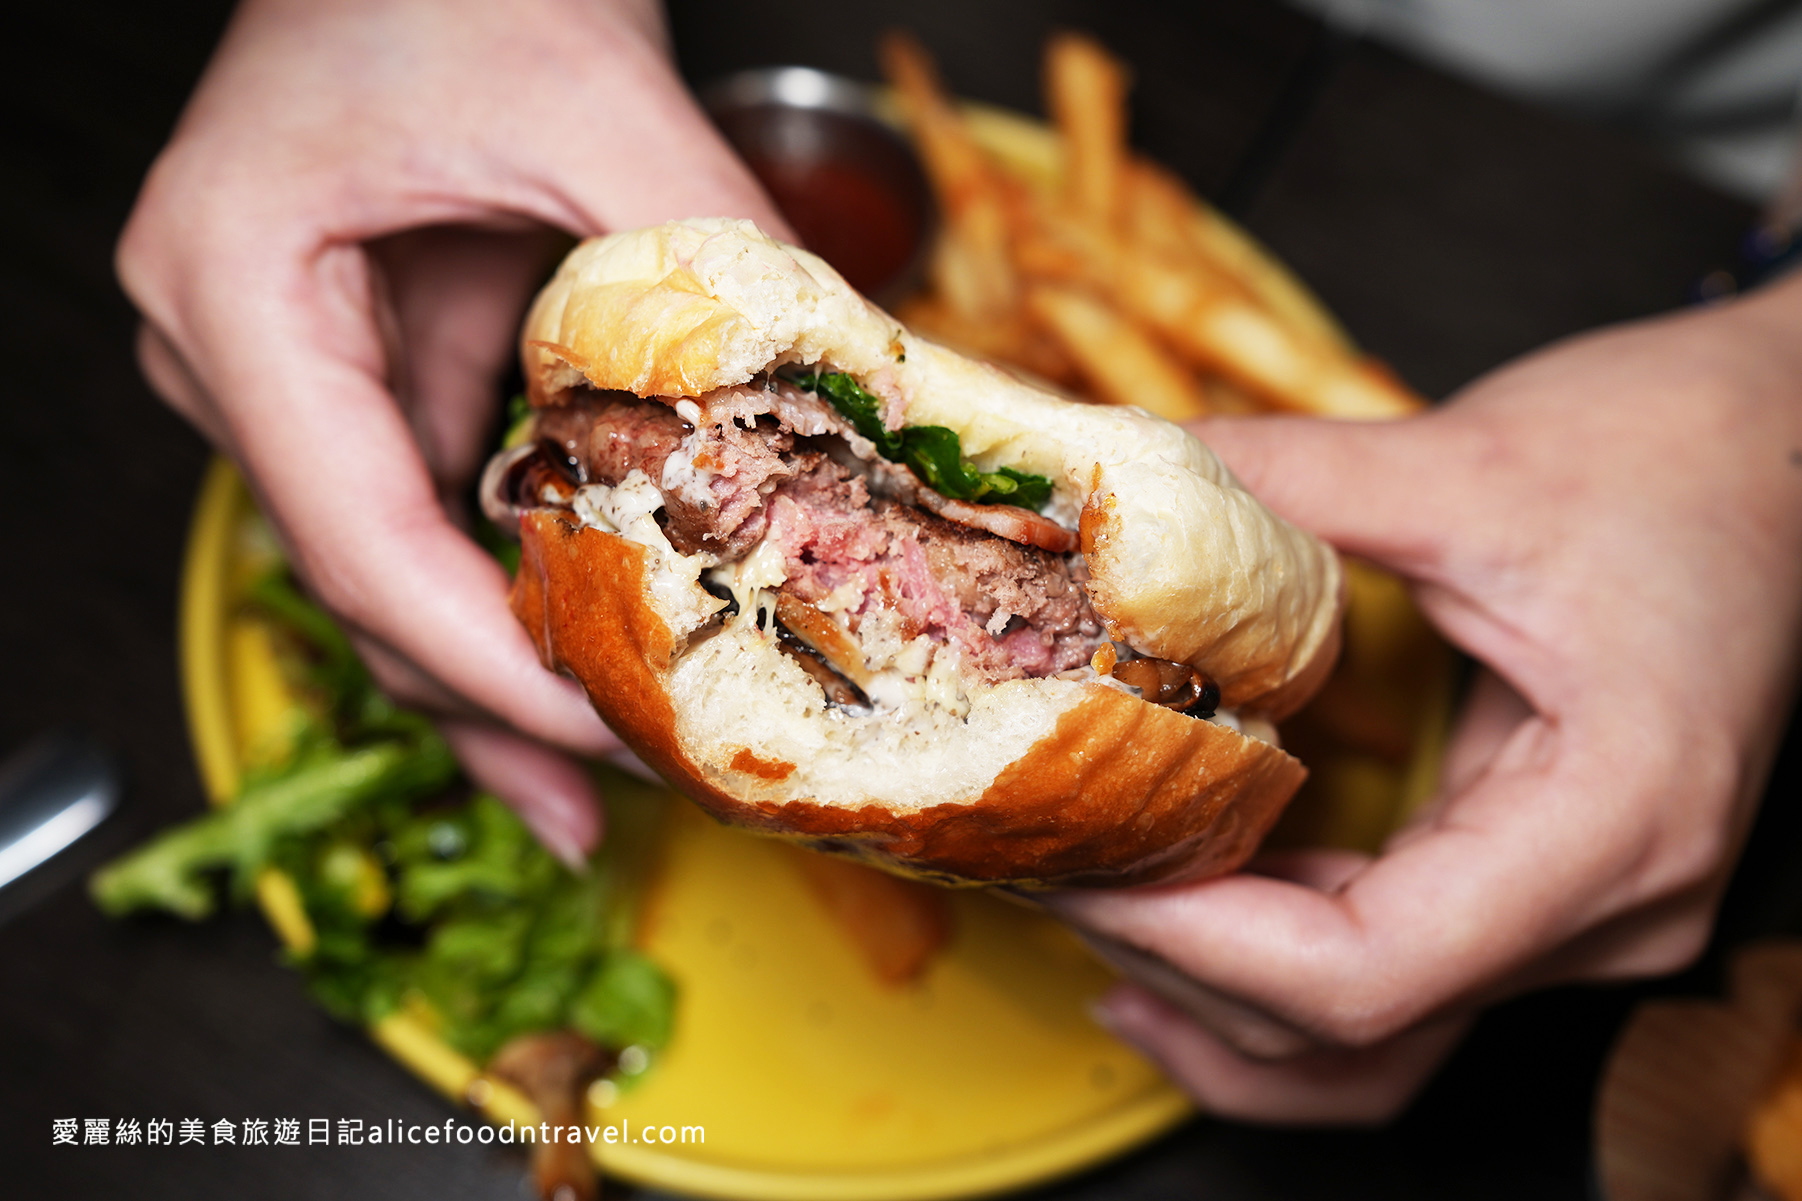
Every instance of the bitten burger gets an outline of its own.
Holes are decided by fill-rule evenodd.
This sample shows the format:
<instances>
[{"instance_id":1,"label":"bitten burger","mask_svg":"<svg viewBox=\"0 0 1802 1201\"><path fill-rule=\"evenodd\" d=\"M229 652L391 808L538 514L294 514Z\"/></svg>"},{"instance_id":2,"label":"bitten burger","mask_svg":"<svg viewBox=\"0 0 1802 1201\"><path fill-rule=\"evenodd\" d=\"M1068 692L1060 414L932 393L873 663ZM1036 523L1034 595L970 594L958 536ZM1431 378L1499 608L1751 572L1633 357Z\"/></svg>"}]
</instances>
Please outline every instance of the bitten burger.
<instances>
[{"instance_id":1,"label":"bitten burger","mask_svg":"<svg viewBox=\"0 0 1802 1201\"><path fill-rule=\"evenodd\" d=\"M577 678L601 715L641 758L722 820L948 883L1047 886L1124 884L1225 873L1246 860L1306 774L1277 744L1274 725L1322 683L1338 650L1343 581L1332 550L1271 514L1188 432L1136 409L1077 404L911 334L808 252L775 242L744 221L693 220L586 241L574 250L533 305L521 341L532 417L484 472L484 509L523 543L511 604L549 666Z\"/></svg>"}]
</instances>

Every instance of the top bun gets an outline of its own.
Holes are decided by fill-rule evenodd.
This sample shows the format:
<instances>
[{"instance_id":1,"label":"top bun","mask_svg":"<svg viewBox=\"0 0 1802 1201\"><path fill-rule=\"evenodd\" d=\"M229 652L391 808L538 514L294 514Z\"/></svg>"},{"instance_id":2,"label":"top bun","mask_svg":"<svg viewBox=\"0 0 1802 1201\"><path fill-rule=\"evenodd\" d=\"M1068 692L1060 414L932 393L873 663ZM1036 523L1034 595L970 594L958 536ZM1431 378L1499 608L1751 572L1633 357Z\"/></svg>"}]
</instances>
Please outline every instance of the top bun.
<instances>
[{"instance_id":1,"label":"top bun","mask_svg":"<svg viewBox=\"0 0 1802 1201\"><path fill-rule=\"evenodd\" d=\"M857 377L909 425L945 425L960 434L964 451L983 471L1003 466L1051 477L1055 494L1046 514L1080 530L1092 605L1115 638L1150 656L1187 663L1220 685L1223 707L1277 721L1299 707L1323 681L1337 653L1344 578L1332 550L1264 509L1203 444L1177 426L1135 408L1079 405L921 338L858 294L818 256L775 241L744 220L694 219L584 242L569 255L533 305L522 334L522 360L533 405L554 405L583 384L650 397L695 397L781 367L826 364Z\"/></svg>"}]
</instances>

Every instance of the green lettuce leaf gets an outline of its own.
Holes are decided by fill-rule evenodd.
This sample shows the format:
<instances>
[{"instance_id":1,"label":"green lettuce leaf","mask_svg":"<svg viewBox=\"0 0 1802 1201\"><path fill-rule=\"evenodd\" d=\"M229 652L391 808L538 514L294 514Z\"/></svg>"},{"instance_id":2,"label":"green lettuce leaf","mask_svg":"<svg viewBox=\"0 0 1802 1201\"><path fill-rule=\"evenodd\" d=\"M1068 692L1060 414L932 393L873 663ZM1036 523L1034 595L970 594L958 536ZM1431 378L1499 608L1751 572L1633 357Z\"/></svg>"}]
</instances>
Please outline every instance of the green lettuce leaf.
<instances>
[{"instance_id":1,"label":"green lettuce leaf","mask_svg":"<svg viewBox=\"0 0 1802 1201\"><path fill-rule=\"evenodd\" d=\"M662 1047L669 1039L675 998L674 984L652 960L626 947L609 952L589 977L570 1010L570 1023L579 1031L600 1044L617 1049L636 1044L654 1050Z\"/></svg>"},{"instance_id":2,"label":"green lettuce leaf","mask_svg":"<svg viewBox=\"0 0 1802 1201\"><path fill-rule=\"evenodd\" d=\"M409 996L427 1000L441 1019L440 1034L450 1045L481 1061L518 1033L575 1026L651 1047L666 1039L673 1017L674 987L655 965L630 950L635 890L654 855L663 806L662 792L609 769L595 769L610 810L608 843L585 871L573 872L543 849L516 815L495 797L468 793L445 744L421 716L396 707L380 694L335 622L299 592L284 571L254 582L247 601L272 619L284 636L284 664L312 693L286 761L248 773L233 804L173 828L97 872L89 882L94 899L108 915L160 908L190 919L206 918L218 906L217 876L228 875L240 900L263 867L279 867L294 883L314 935L310 950L288 956L320 1004L342 1020L369 1023L399 1009Z\"/></svg>"},{"instance_id":3,"label":"green lettuce leaf","mask_svg":"<svg viewBox=\"0 0 1802 1201\"><path fill-rule=\"evenodd\" d=\"M1049 478L1004 467L988 473L980 470L962 454L960 435L943 426L907 426L898 431L887 430L881 419L882 401L845 373L818 372L793 378L795 385L826 397L863 437L869 439L884 458L906 464L922 482L950 498L978 503L1006 503L1038 511L1049 501L1053 484Z\"/></svg>"},{"instance_id":4,"label":"green lettuce leaf","mask_svg":"<svg viewBox=\"0 0 1802 1201\"><path fill-rule=\"evenodd\" d=\"M216 904L207 873L228 868L237 892L245 892L258 871L269 862L279 840L325 830L355 808L376 797L418 797L445 787L455 774L456 766L443 742L434 735L418 744L384 743L347 751L327 746L297 756L289 769L247 785L233 804L178 826L98 871L90 881L90 893L103 911L114 916L141 909L161 908L194 921L212 914Z\"/></svg>"}]
</instances>

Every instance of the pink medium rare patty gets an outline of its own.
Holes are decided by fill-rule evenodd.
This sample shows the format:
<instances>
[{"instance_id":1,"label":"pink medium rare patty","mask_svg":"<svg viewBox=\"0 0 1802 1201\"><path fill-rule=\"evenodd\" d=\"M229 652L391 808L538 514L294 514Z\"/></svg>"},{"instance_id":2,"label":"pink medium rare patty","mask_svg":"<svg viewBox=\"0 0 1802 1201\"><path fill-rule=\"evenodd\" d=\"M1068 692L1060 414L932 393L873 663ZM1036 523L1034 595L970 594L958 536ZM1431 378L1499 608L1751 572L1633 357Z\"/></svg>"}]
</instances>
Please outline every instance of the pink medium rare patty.
<instances>
[{"instance_id":1,"label":"pink medium rare patty","mask_svg":"<svg viewBox=\"0 0 1802 1201\"><path fill-rule=\"evenodd\" d=\"M782 551L788 578L782 589L812 604L843 613L853 635L871 618L899 619L901 635L954 645L990 680L1051 675L1086 663L1107 637L1081 586L1087 576L1079 557L1050 552L951 521L896 499L872 497L851 456L829 454L825 435L856 437L845 420L820 399L786 385L775 391L749 385L717 391L694 402L693 425L670 404L619 393L579 392L568 403L538 412L535 430L544 449L576 483L619 484L636 468L657 485L665 502L661 521L673 547L686 555L706 550L728 561L741 557L766 536ZM917 502L913 488L898 495Z\"/></svg>"}]
</instances>

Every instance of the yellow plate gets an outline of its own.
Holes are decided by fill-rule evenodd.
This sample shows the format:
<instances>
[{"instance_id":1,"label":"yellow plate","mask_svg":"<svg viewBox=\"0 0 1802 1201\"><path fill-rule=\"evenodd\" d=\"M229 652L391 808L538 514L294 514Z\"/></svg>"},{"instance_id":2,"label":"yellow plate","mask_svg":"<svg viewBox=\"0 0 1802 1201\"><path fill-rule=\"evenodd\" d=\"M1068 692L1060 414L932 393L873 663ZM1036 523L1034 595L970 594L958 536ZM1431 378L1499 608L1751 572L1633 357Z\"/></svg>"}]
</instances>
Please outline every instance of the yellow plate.
<instances>
[{"instance_id":1,"label":"yellow plate","mask_svg":"<svg viewBox=\"0 0 1802 1201\"><path fill-rule=\"evenodd\" d=\"M643 1081L589 1121L630 1129L702 1126L705 1144L594 1144L601 1168L627 1180L708 1197L871 1201L963 1197L1021 1187L1101 1162L1172 1128L1191 1112L1187 1100L1142 1059L1093 1024L1086 1012L1112 978L1062 926L980 892L952 894L956 934L918 984L894 990L880 985L813 899L784 845L720 827L673 795L662 856L648 888L643 946L675 979L680 991L675 1037ZM181 632L183 679L191 731L207 788L217 802L233 794L241 763L280 736L290 704L265 631L235 600L273 552L247 491L228 463L210 469L197 504L183 578ZM403 1015L371 1031L388 1051L452 1098L480 1101L491 1117L536 1122L521 1098L478 1078L477 1070L416 1020ZM284 939L295 938L296 915L278 878L258 888L259 901Z\"/></svg>"},{"instance_id":2,"label":"yellow plate","mask_svg":"<svg viewBox=\"0 0 1802 1201\"><path fill-rule=\"evenodd\" d=\"M1146 1062L1091 1023L1086 1012L1113 979L1062 926L989 895L953 893L955 937L917 985L896 990L880 986L808 892L786 846L719 827L673 794L666 794L668 835L647 887L642 945L674 977L680 990L676 1035L645 1080L588 1119L625 1130L702 1127L704 1144L596 1143L595 1159L609 1174L701 1197L905 1201L971 1196L1020 1188L1102 1162L1168 1130L1192 1113L1189 1103ZM204 482L188 544L180 618L184 688L192 737L207 788L216 803L231 798L243 763L270 753L288 728L290 703L266 630L236 604L243 588L276 554L245 487L228 463L217 461ZM1293 808L1291 823L1315 842L1371 848L1432 790L1449 706L1450 671L1428 662L1406 770L1341 754L1313 763L1321 782ZM372 1027L374 1040L430 1085L500 1121L538 1122L530 1104L444 1044L420 1015L402 1013ZM1386 628L1412 620L1413 608L1377 572L1355 572L1347 660L1381 677L1417 651ZM1216 252L1252 263L1266 302L1292 324L1338 342L1344 336L1304 286L1239 228L1207 209ZM1053 175L1060 169L1057 139L1044 124L1002 110L968 106L976 137L1019 171ZM304 945L312 934L291 882L271 872L257 882L258 903L287 945Z\"/></svg>"}]
</instances>

